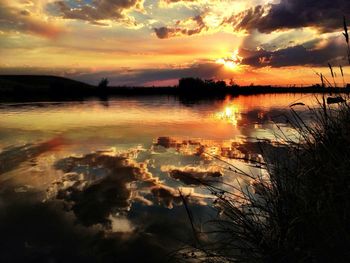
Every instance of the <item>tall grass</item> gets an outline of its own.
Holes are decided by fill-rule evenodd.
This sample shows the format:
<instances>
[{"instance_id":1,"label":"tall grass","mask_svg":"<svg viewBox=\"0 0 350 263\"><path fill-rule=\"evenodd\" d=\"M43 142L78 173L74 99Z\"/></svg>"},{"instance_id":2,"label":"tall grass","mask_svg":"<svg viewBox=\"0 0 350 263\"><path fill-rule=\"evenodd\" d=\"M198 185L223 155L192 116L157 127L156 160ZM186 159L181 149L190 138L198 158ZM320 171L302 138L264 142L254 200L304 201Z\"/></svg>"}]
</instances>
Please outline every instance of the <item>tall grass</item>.
<instances>
[{"instance_id":1,"label":"tall grass","mask_svg":"<svg viewBox=\"0 0 350 263\"><path fill-rule=\"evenodd\" d=\"M350 108L346 103L336 109L330 108L324 103L321 110L313 110L315 121L314 125L305 124L298 114L292 109L293 119L292 125L300 132L301 141L297 143L290 141L287 147L271 150L263 150L266 162L268 177L258 176L248 185L240 187L240 197L215 191L221 215L211 222L215 230L210 234L215 234L216 244L205 249L209 258L220 258L219 262L350 262L350 145Z\"/></svg>"},{"instance_id":2,"label":"tall grass","mask_svg":"<svg viewBox=\"0 0 350 263\"><path fill-rule=\"evenodd\" d=\"M344 15L343 24L344 30L343 34L345 38L345 40L347 44L347 55L349 56L347 56L349 64L350 64L350 48L349 37L347 24L345 16Z\"/></svg>"},{"instance_id":3,"label":"tall grass","mask_svg":"<svg viewBox=\"0 0 350 263\"><path fill-rule=\"evenodd\" d=\"M216 206L219 216L208 223L210 230L196 235L202 237L192 248L188 257L183 254L182 260L209 262L267 262L271 263L308 262L350 262L350 107L345 100L335 105L328 105L324 96L316 109L308 108L313 118L312 123L306 123L302 117L292 107L289 121L292 127L298 132L299 141L291 140L287 135L283 136L285 144L272 147L261 147L261 152L265 161L261 166L265 173L256 176L240 173L239 176L246 178L247 184L240 184L233 186L230 192L220 190L212 185L206 185L216 197ZM345 18L344 21L344 33L348 46L348 58L350 62L349 38ZM334 73L331 65L329 65L334 81ZM339 67L343 76L343 68ZM237 168L231 167L233 172ZM320 75L323 82L324 77Z\"/></svg>"}]
</instances>

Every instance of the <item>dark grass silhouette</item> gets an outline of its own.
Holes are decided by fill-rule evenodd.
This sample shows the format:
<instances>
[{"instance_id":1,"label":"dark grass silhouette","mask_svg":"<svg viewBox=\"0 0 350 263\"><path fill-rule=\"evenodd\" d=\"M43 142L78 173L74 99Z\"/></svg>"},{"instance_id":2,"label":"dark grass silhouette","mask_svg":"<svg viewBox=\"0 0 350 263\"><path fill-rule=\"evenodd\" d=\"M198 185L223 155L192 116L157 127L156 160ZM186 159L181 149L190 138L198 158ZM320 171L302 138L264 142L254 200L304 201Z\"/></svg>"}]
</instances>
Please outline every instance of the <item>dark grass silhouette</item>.
<instances>
[{"instance_id":1,"label":"dark grass silhouette","mask_svg":"<svg viewBox=\"0 0 350 263\"><path fill-rule=\"evenodd\" d=\"M337 109L331 108L324 103L321 109L312 109L316 122L312 125L305 124L298 114L292 109L292 126L300 132L300 143L289 140L287 135L284 139L289 145L269 148L262 146L261 153L265 158L265 162L259 164L267 171L269 176L260 176L256 178L238 171L236 175L247 178L248 184L235 187L229 193L207 184L207 186L217 198L215 202L220 215L208 223L213 230L196 234L210 237L213 242L199 241L196 245L196 249L190 251L195 253L196 258L205 262L350 262L350 176L349 172L350 166L350 110L349 105L345 103ZM231 170L238 170L235 166Z\"/></svg>"},{"instance_id":2,"label":"dark grass silhouette","mask_svg":"<svg viewBox=\"0 0 350 263\"><path fill-rule=\"evenodd\" d=\"M261 145L260 152L264 157L264 162L256 164L267 173L255 176L245 173L230 164L229 169L245 180L245 184L237 182L237 186L232 186L232 191L224 191L213 184L203 183L216 197L215 202L218 216L206 224L210 231L199 231L196 226L196 239L193 245L187 247L174 254L179 261L220 262L265 262L273 263L316 262L350 262L350 122L350 108L344 96L330 97L326 99L324 95L317 108L308 108L313 118L311 123L306 123L293 107L308 107L302 103L291 104L291 115L288 119L289 123L297 132L298 136L296 140L285 134L278 138L284 142L280 145ZM345 36L348 43L346 23L345 21ZM329 65L331 72L333 66ZM190 219L194 221L193 214Z\"/></svg>"}]
</instances>

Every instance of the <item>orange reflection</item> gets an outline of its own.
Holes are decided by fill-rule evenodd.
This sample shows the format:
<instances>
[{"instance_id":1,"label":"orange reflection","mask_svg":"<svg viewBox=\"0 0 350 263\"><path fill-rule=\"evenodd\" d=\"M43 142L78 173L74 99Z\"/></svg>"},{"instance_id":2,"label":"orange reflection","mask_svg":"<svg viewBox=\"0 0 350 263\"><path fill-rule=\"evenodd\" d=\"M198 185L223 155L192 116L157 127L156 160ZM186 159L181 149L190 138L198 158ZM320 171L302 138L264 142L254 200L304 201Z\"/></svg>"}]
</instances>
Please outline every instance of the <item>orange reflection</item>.
<instances>
[{"instance_id":1,"label":"orange reflection","mask_svg":"<svg viewBox=\"0 0 350 263\"><path fill-rule=\"evenodd\" d=\"M221 111L216 113L215 116L216 119L223 120L230 124L231 124L235 127L237 127L239 121L242 120L241 111L240 113L240 108L236 105L231 104L224 107L225 108Z\"/></svg>"}]
</instances>

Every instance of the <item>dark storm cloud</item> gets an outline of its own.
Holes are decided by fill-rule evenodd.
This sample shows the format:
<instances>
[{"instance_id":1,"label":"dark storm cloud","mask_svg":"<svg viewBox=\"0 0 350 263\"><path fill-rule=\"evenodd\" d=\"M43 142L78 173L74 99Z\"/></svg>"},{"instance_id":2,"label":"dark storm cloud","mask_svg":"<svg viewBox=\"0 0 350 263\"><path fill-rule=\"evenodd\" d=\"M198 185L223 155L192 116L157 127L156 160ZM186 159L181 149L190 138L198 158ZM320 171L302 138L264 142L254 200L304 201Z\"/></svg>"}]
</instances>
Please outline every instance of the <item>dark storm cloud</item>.
<instances>
[{"instance_id":1,"label":"dark storm cloud","mask_svg":"<svg viewBox=\"0 0 350 263\"><path fill-rule=\"evenodd\" d=\"M8 6L6 2L2 0L0 0L0 30L5 31L19 31L24 33L38 35L43 37L52 38L59 36L64 30L51 23L47 21L41 20L32 16L31 12L25 9L21 9L16 7Z\"/></svg>"},{"instance_id":2,"label":"dark storm cloud","mask_svg":"<svg viewBox=\"0 0 350 263\"><path fill-rule=\"evenodd\" d=\"M222 24L232 24L235 30L246 30L250 31L257 28L260 32L268 33L276 30L285 29L290 29L306 27L314 27L323 32L331 32L340 29L342 26L342 19L343 15L350 17L350 1L346 0L336 0L332 1L328 0L281 0L281 3L253 7L238 14L236 14L224 20Z\"/></svg>"},{"instance_id":3,"label":"dark storm cloud","mask_svg":"<svg viewBox=\"0 0 350 263\"><path fill-rule=\"evenodd\" d=\"M191 29L187 28L183 28L178 26L181 22L180 22L174 27L164 27L154 28L154 32L155 32L157 37L161 39L165 39L177 36L189 36L200 33L204 30L208 28L207 27L204 22L202 17L199 15L192 18L190 19L195 22L197 26Z\"/></svg>"},{"instance_id":4,"label":"dark storm cloud","mask_svg":"<svg viewBox=\"0 0 350 263\"><path fill-rule=\"evenodd\" d=\"M264 49L252 50L242 48L240 51L241 56L243 57L242 64L258 67L262 67L269 66L274 67L297 66L303 65L324 66L328 63L336 63L338 64L344 62L344 54L345 47L339 38L334 38L322 44L321 40L312 43L310 48L310 43L306 43L303 45L299 45L273 51L269 51Z\"/></svg>"},{"instance_id":5,"label":"dark storm cloud","mask_svg":"<svg viewBox=\"0 0 350 263\"><path fill-rule=\"evenodd\" d=\"M64 18L71 19L84 20L96 25L108 25L99 21L104 20L122 21L131 23L131 20L125 15L124 11L134 8L140 10L144 7L142 5L143 1L139 0L95 0L90 4L81 4L77 6L72 6L68 3L64 1L58 1L54 3L60 14Z\"/></svg>"}]
</instances>

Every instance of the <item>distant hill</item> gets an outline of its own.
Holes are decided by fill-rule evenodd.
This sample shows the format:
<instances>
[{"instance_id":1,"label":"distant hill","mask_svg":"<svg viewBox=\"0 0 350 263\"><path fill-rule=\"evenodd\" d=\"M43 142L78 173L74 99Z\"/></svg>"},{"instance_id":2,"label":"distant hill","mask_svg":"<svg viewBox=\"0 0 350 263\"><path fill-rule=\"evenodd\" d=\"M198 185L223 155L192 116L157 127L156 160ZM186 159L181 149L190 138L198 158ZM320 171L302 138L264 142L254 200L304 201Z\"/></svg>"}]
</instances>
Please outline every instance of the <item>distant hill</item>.
<instances>
[{"instance_id":1,"label":"distant hill","mask_svg":"<svg viewBox=\"0 0 350 263\"><path fill-rule=\"evenodd\" d=\"M91 94L96 91L96 87L85 83L73 80L67 78L54 76L30 75L0 75L0 95L9 94L19 96L35 95L35 94L55 96L82 94L86 95Z\"/></svg>"}]
</instances>

